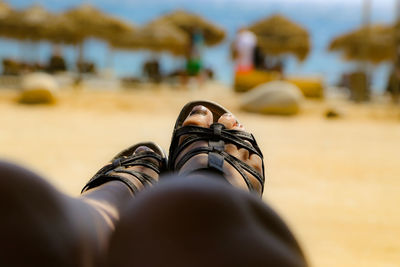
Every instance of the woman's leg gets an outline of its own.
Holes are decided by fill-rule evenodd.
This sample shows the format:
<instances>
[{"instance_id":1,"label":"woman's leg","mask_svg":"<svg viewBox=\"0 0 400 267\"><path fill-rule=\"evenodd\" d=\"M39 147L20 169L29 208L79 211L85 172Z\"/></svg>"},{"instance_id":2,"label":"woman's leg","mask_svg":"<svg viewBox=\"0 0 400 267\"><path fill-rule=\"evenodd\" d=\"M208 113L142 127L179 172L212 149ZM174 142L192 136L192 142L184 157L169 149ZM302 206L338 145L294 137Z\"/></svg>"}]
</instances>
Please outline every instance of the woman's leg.
<instances>
[{"instance_id":1,"label":"woman's leg","mask_svg":"<svg viewBox=\"0 0 400 267\"><path fill-rule=\"evenodd\" d=\"M287 227L274 211L253 194L237 189L213 174L207 175L203 174L194 176L173 178L166 177L155 187L144 193L131 202L112 236L108 260L108 266L183 266L230 266L274 266L307 266L306 261L297 242Z\"/></svg>"},{"instance_id":2,"label":"woman's leg","mask_svg":"<svg viewBox=\"0 0 400 267\"><path fill-rule=\"evenodd\" d=\"M260 199L263 184L251 173L245 172L254 191L249 192L249 185L238 170L225 161L223 165L223 174L213 174L204 171L209 170L208 153L195 154L192 152L208 146L209 142L202 140L184 146L185 140L196 140L198 130L193 134L182 135L178 145L184 148L177 157L176 163L182 158L187 158L184 164L172 165L180 176L176 177L163 177L158 185L132 201L118 224L111 241L107 266L306 266L306 261L296 240L281 219ZM215 120L230 130L245 131L243 127L232 114L225 114L218 118L205 106L195 106L183 122L182 127L193 125L206 128L211 126ZM250 166L257 172L262 173L263 165L260 155L227 142L222 149L230 155ZM218 143L218 136L213 136L210 141Z\"/></svg>"},{"instance_id":3,"label":"woman's leg","mask_svg":"<svg viewBox=\"0 0 400 267\"><path fill-rule=\"evenodd\" d=\"M0 227L0 266L7 266L89 266L90 259L84 259L94 253L94 248L90 248L91 240L85 240L87 236L91 236L90 232L85 233L85 237L80 236L81 229L92 231L87 224L91 215L85 211L89 207L78 205L79 201L65 196L35 174L12 164L0 162L0 210L1 214ZM78 225L73 216L74 211L81 216L82 224Z\"/></svg>"},{"instance_id":4,"label":"woman's leg","mask_svg":"<svg viewBox=\"0 0 400 267\"><path fill-rule=\"evenodd\" d=\"M110 181L85 192L78 198L72 198L60 192L40 177L33 173L20 167L0 161L0 266L99 266L103 261L104 254L107 249L110 235L115 228L115 224L119 219L121 211L133 196L131 190L123 183L119 181ZM142 166L135 166L128 169L148 174L158 181L158 174ZM138 189L142 189L143 185L130 175L125 174L127 179L131 179ZM135 151L139 153L147 149L139 148Z\"/></svg>"}]
</instances>

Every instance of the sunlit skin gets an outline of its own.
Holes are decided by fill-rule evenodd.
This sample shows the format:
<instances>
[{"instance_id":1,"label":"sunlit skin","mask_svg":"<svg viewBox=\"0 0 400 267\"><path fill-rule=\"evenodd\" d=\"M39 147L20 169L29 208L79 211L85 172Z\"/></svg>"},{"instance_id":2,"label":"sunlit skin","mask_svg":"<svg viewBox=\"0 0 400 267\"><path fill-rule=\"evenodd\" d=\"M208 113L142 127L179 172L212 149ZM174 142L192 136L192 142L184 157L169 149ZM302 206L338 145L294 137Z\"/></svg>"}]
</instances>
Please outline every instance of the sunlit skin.
<instances>
[{"instance_id":1,"label":"sunlit skin","mask_svg":"<svg viewBox=\"0 0 400 267\"><path fill-rule=\"evenodd\" d=\"M224 182L216 174L195 173L177 177L173 175L161 179L160 186L156 186L146 194L138 196L137 200L131 202L112 238L107 266L173 266L177 267L192 266L247 266L280 266L284 267L297 266L308 266L296 241L278 217L254 194L247 193L248 188L240 174L231 165L224 163L224 177L231 185ZM209 128L213 121L213 113L203 106L195 106L184 122L183 126L192 125ZM262 171L262 162L261 158L231 144L225 144L225 151L243 161L260 172ZM199 154L190 159L177 171L181 173L204 168L207 164L208 154ZM245 130L233 114L226 113L217 120L228 129ZM206 141L198 141L189 146L178 157L176 162L191 149L208 145ZM256 179L248 174L255 188L260 192L261 187Z\"/></svg>"},{"instance_id":2,"label":"sunlit skin","mask_svg":"<svg viewBox=\"0 0 400 267\"><path fill-rule=\"evenodd\" d=\"M0 266L7 266L18 265L16 258L20 260L22 265L28 262L35 266L97 266L102 261L108 246L109 238L121 216L121 212L132 197L132 193L125 184L118 181L112 181L87 191L78 198L72 198L63 194L34 174L12 165L5 163L0 163L0 209L9 221L0 222L0 226L7 229L8 233L0 233L0 256ZM139 166L134 166L127 169L143 172L158 180L158 175L153 170ZM60 250L54 251L43 246L39 249L35 250L39 244L59 244ZM53 235L44 235L40 237L30 237L32 233L44 233L49 232L49 228L59 232ZM13 249L13 243L18 247L23 247L26 251L24 259L15 255L22 250ZM140 190L143 186L134 176L126 175ZM135 153L148 150L148 147L139 147ZM42 256L52 254L54 258Z\"/></svg>"},{"instance_id":3,"label":"sunlit skin","mask_svg":"<svg viewBox=\"0 0 400 267\"><path fill-rule=\"evenodd\" d=\"M225 144L225 151L229 154L243 161L261 173L262 171L262 159L257 155L253 154L249 154L249 151L243 148L238 149L234 144ZM193 125L203 127L210 127L213 121L213 113L204 106L195 106L191 113L184 122L183 126ZM225 162L224 165L225 178L233 185L244 190L249 190L242 176L229 164ZM199 154L187 161L180 171L184 173L190 170L198 169L207 166L207 154ZM244 125L240 124L234 115L229 113L226 113L219 118L218 122L224 125L228 129L242 130L245 131ZM200 141L192 144L185 149L177 158L176 162L179 162L180 158L189 151L197 147L207 146L207 141ZM261 192L261 186L257 180L249 174L247 172L255 189L259 192Z\"/></svg>"}]
</instances>

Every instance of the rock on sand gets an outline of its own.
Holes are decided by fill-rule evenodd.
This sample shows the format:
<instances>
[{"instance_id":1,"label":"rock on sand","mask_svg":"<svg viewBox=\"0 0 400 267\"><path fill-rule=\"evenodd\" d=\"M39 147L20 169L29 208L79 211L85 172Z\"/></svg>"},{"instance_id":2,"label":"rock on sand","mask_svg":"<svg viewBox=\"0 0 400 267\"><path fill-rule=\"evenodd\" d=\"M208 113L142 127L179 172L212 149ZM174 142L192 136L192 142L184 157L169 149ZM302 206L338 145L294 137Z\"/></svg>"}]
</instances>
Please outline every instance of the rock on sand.
<instances>
[{"instance_id":1,"label":"rock on sand","mask_svg":"<svg viewBox=\"0 0 400 267\"><path fill-rule=\"evenodd\" d=\"M56 94L58 90L58 86L57 82L51 75L44 73L31 73L33 74L28 74L24 76L22 80L21 87L22 91L18 100L20 103L29 104L51 104L55 102L56 98L55 94Z\"/></svg>"},{"instance_id":2,"label":"rock on sand","mask_svg":"<svg viewBox=\"0 0 400 267\"><path fill-rule=\"evenodd\" d=\"M247 111L265 114L290 115L298 113L300 108L300 104L303 98L303 95L298 87L291 83L283 81L274 81L265 83L256 87L250 91L242 95L240 106L242 109Z\"/></svg>"}]
</instances>

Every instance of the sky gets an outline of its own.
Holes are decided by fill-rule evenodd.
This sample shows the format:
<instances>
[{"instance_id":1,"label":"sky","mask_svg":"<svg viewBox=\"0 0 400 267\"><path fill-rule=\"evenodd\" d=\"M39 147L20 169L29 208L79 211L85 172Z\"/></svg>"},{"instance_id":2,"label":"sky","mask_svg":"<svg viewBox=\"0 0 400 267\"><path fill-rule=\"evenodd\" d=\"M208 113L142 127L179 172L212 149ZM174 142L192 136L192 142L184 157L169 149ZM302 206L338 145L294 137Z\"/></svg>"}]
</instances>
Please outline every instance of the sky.
<instances>
[{"instance_id":1,"label":"sky","mask_svg":"<svg viewBox=\"0 0 400 267\"><path fill-rule=\"evenodd\" d=\"M146 2L151 3L160 3L165 4L168 2L172 2L175 4L184 4L182 5L193 3L211 3L215 5L223 5L235 3L243 3L243 1L250 4L259 4L268 5L273 3L286 4L309 4L321 6L333 6L337 5L348 6L362 6L362 3L369 1L374 8L395 8L397 0L175 0L171 1L165 0L70 0L66 1L56 0L2 0L14 6L21 7L25 7L37 3L42 4L51 9L58 10L68 8L81 3L88 3L100 6L115 6L119 5L128 6L134 6L140 3Z\"/></svg>"}]
</instances>

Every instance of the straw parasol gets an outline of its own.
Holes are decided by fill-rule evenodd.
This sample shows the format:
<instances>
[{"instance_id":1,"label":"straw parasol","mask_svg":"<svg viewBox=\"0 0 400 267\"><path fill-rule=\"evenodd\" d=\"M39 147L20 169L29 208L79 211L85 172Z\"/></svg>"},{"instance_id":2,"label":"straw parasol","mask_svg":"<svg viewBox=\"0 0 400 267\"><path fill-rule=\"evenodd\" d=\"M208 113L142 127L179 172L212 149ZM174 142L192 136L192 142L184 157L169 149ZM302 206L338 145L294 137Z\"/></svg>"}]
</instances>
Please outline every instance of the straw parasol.
<instances>
[{"instance_id":1,"label":"straw parasol","mask_svg":"<svg viewBox=\"0 0 400 267\"><path fill-rule=\"evenodd\" d=\"M42 40L46 40L57 43L62 43L75 44L84 39L79 37L80 27L63 15L57 15L49 12L40 5L34 5L22 10L11 10L8 5L3 2L0 2L0 35L20 40L38 41Z\"/></svg>"},{"instance_id":2,"label":"straw parasol","mask_svg":"<svg viewBox=\"0 0 400 267\"><path fill-rule=\"evenodd\" d=\"M133 25L119 19L106 14L101 11L93 6L88 4L84 4L74 8L66 11L63 15L65 20L70 22L66 22L72 24L70 28L75 27L79 30L75 30L76 39L80 39L82 40L88 37L92 37L102 39L106 41L109 41L118 36L125 34L129 34L133 29Z\"/></svg>"},{"instance_id":3,"label":"straw parasol","mask_svg":"<svg viewBox=\"0 0 400 267\"><path fill-rule=\"evenodd\" d=\"M85 37L82 33L81 28L73 21L69 18L64 15L65 14L61 14L53 17L51 23L45 24L42 29L42 34L43 38L53 43L72 44L78 44L84 41Z\"/></svg>"},{"instance_id":4,"label":"straw parasol","mask_svg":"<svg viewBox=\"0 0 400 267\"><path fill-rule=\"evenodd\" d=\"M55 42L76 43L81 43L88 37L96 37L108 41L117 36L124 34L129 33L133 30L133 26L123 21L108 15L90 5L82 5L76 8L69 10L62 14L58 15L53 14L44 9L41 5L34 5L24 10L15 10L9 11L3 19L0 18L0 34L4 36L23 40L27 39L35 41L44 39ZM7 5L0 1L0 16L3 9L7 11Z\"/></svg>"},{"instance_id":5,"label":"straw parasol","mask_svg":"<svg viewBox=\"0 0 400 267\"><path fill-rule=\"evenodd\" d=\"M180 56L185 54L189 41L188 36L181 30L168 22L162 21L154 21L138 29L131 34L117 40L111 42L112 47L118 49L126 49L131 50L144 49L156 52L169 52L175 55Z\"/></svg>"},{"instance_id":6,"label":"straw parasol","mask_svg":"<svg viewBox=\"0 0 400 267\"><path fill-rule=\"evenodd\" d=\"M362 27L358 29L337 37L332 40L329 46L329 51L341 51L345 60L365 60L370 62L376 64L386 61L395 59L395 44L394 27L387 25L381 25L377 24L369 27Z\"/></svg>"},{"instance_id":7,"label":"straw parasol","mask_svg":"<svg viewBox=\"0 0 400 267\"><path fill-rule=\"evenodd\" d=\"M159 23L163 22L167 22L179 28L188 34L189 36L197 30L200 30L204 36L205 44L211 46L218 44L224 40L225 36L225 31L220 27L195 14L191 13L182 10L178 10L171 13L165 15L153 21Z\"/></svg>"},{"instance_id":8,"label":"straw parasol","mask_svg":"<svg viewBox=\"0 0 400 267\"><path fill-rule=\"evenodd\" d=\"M118 18L111 16L88 4L84 4L75 8L68 10L62 14L63 16L60 20L59 25L66 28L68 35L64 36L58 36L59 39L69 42L78 44L79 51L77 63L83 62L83 44L86 38L92 37L101 39L107 41L109 44L122 36L128 35L132 33L134 29L134 26Z\"/></svg>"},{"instance_id":9,"label":"straw parasol","mask_svg":"<svg viewBox=\"0 0 400 267\"><path fill-rule=\"evenodd\" d=\"M293 54L302 62L307 56L310 50L311 45L308 31L301 26L293 22L287 18L281 15L274 15L255 23L248 28L251 31L256 34L258 40L258 44L264 53L270 55L274 55Z\"/></svg>"},{"instance_id":10,"label":"straw parasol","mask_svg":"<svg viewBox=\"0 0 400 267\"><path fill-rule=\"evenodd\" d=\"M0 35L5 36L7 28L5 24L7 20L7 18L12 10L10 6L6 3L4 1L0 1Z\"/></svg>"},{"instance_id":11,"label":"straw parasol","mask_svg":"<svg viewBox=\"0 0 400 267\"><path fill-rule=\"evenodd\" d=\"M11 10L11 8L6 2L2 1L0 1L0 20L1 20L7 16Z\"/></svg>"},{"instance_id":12,"label":"straw parasol","mask_svg":"<svg viewBox=\"0 0 400 267\"><path fill-rule=\"evenodd\" d=\"M23 10L14 10L8 11L6 15L0 20L0 34L4 36L21 40L28 40L35 41L43 39L43 26L51 22L54 16L40 5L33 5Z\"/></svg>"}]
</instances>

